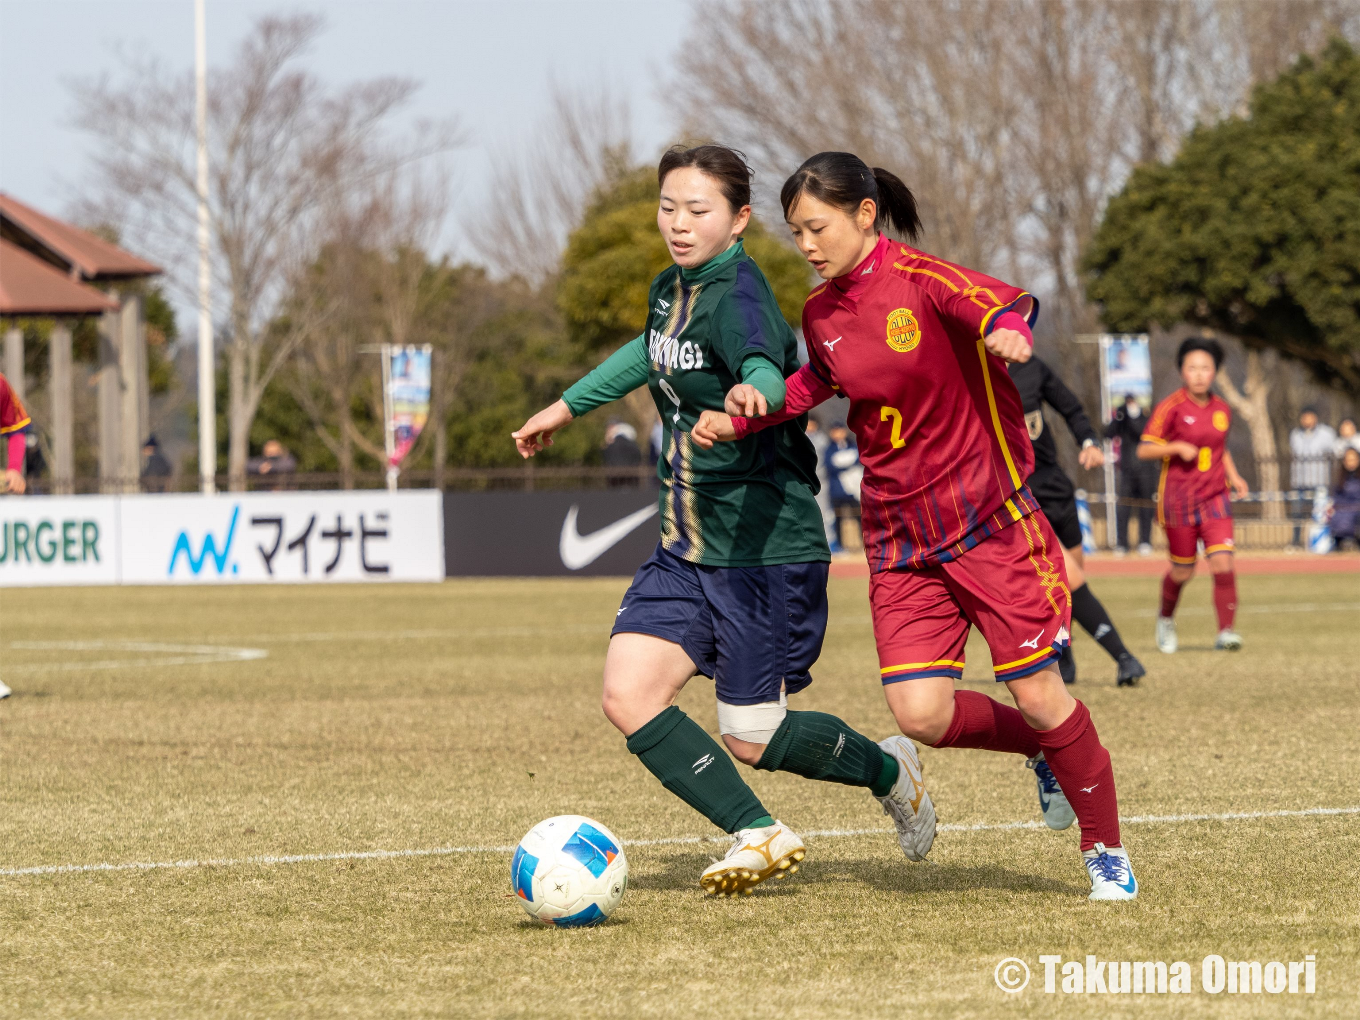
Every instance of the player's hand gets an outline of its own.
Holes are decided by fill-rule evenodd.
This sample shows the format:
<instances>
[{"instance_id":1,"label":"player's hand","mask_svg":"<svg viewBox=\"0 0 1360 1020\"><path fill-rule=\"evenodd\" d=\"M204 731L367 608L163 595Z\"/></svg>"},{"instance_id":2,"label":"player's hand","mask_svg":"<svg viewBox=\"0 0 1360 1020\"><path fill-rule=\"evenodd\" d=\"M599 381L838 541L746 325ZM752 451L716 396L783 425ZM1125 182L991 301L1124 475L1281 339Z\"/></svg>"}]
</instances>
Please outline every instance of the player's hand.
<instances>
[{"instance_id":1,"label":"player's hand","mask_svg":"<svg viewBox=\"0 0 1360 1020\"><path fill-rule=\"evenodd\" d=\"M734 416L757 417L765 415L768 409L766 397L756 388L750 384L742 383L735 386L727 393L724 404L727 414Z\"/></svg>"},{"instance_id":2,"label":"player's hand","mask_svg":"<svg viewBox=\"0 0 1360 1020\"><path fill-rule=\"evenodd\" d=\"M4 475L5 491L14 494L23 494L26 490L26 482L23 475L20 471L13 469L7 469Z\"/></svg>"},{"instance_id":3,"label":"player's hand","mask_svg":"<svg viewBox=\"0 0 1360 1020\"><path fill-rule=\"evenodd\" d=\"M1170 452L1179 457L1184 461L1188 462L1196 460L1199 455L1199 450L1195 445L1185 441L1177 441L1170 444Z\"/></svg>"},{"instance_id":4,"label":"player's hand","mask_svg":"<svg viewBox=\"0 0 1360 1020\"><path fill-rule=\"evenodd\" d=\"M1234 495L1239 499L1245 499L1249 494L1250 490L1248 484L1240 475L1230 480L1230 485Z\"/></svg>"},{"instance_id":5,"label":"player's hand","mask_svg":"<svg viewBox=\"0 0 1360 1020\"><path fill-rule=\"evenodd\" d=\"M518 430L511 434L522 458L528 459L544 448L553 444L552 436L559 429L567 424L572 418L571 411L563 400L559 400L534 415Z\"/></svg>"},{"instance_id":6,"label":"player's hand","mask_svg":"<svg viewBox=\"0 0 1360 1020\"><path fill-rule=\"evenodd\" d=\"M1105 462L1104 454L1098 443L1085 447L1080 451L1078 460L1081 467L1086 470L1090 470L1103 466Z\"/></svg>"},{"instance_id":7,"label":"player's hand","mask_svg":"<svg viewBox=\"0 0 1360 1020\"><path fill-rule=\"evenodd\" d=\"M1033 350L1030 342L1020 331L1002 328L994 330L984 338L984 344L988 352L1008 362L1021 363L1027 362L1032 356Z\"/></svg>"},{"instance_id":8,"label":"player's hand","mask_svg":"<svg viewBox=\"0 0 1360 1020\"><path fill-rule=\"evenodd\" d=\"M715 442L728 442L737 439L730 414L713 410L703 410L691 433L694 442L703 449L711 449Z\"/></svg>"}]
</instances>

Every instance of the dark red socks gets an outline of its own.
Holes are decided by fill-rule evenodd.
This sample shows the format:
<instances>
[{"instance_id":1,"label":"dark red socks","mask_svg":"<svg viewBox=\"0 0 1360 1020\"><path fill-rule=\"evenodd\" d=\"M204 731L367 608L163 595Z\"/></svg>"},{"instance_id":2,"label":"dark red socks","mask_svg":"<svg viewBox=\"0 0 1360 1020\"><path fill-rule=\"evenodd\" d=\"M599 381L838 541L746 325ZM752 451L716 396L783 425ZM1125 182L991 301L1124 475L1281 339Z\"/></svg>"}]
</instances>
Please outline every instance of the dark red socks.
<instances>
[{"instance_id":1,"label":"dark red socks","mask_svg":"<svg viewBox=\"0 0 1360 1020\"><path fill-rule=\"evenodd\" d=\"M1168 618L1173 617L1184 583L1175 581L1169 572L1162 579L1161 604L1159 612L1160 617Z\"/></svg>"},{"instance_id":2,"label":"dark red socks","mask_svg":"<svg viewBox=\"0 0 1360 1020\"><path fill-rule=\"evenodd\" d=\"M1098 841L1109 847L1121 846L1116 792L1110 756L1101 743L1087 708L1081 701L1077 701L1075 711L1061 724L1052 730L1033 731L1044 753L1044 757L1076 814L1081 833L1081 851L1091 849Z\"/></svg>"},{"instance_id":3,"label":"dark red socks","mask_svg":"<svg viewBox=\"0 0 1360 1020\"><path fill-rule=\"evenodd\" d=\"M1214 589L1213 595L1219 631L1232 629L1237 605L1237 597L1234 571L1213 574Z\"/></svg>"},{"instance_id":4,"label":"dark red socks","mask_svg":"<svg viewBox=\"0 0 1360 1020\"><path fill-rule=\"evenodd\" d=\"M1028 758L1040 753L1040 744L1036 732L1026 723L1018 709L1004 705L981 693L967 690L957 690L954 694L954 716L944 736L934 746L940 748L949 747L982 749L1021 754Z\"/></svg>"}]
</instances>

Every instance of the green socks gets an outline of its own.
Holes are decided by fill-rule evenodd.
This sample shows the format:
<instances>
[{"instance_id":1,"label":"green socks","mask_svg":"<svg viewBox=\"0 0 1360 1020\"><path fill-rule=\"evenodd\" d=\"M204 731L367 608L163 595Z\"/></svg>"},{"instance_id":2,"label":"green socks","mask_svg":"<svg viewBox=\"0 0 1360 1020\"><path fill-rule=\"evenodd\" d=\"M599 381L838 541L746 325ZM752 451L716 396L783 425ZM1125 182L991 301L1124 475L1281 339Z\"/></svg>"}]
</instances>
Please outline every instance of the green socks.
<instances>
[{"instance_id":1,"label":"green socks","mask_svg":"<svg viewBox=\"0 0 1360 1020\"><path fill-rule=\"evenodd\" d=\"M899 767L895 759L883 752L876 743L851 728L837 717L819 712L789 711L772 737L756 768L768 771L786 771L808 778L868 788L877 797L885 796L898 779Z\"/></svg>"},{"instance_id":2,"label":"green socks","mask_svg":"<svg viewBox=\"0 0 1360 1020\"><path fill-rule=\"evenodd\" d=\"M741 777L724 749L678 707L670 706L628 737L627 746L665 787L726 832L732 833L744 828L774 823L765 808Z\"/></svg>"}]
</instances>

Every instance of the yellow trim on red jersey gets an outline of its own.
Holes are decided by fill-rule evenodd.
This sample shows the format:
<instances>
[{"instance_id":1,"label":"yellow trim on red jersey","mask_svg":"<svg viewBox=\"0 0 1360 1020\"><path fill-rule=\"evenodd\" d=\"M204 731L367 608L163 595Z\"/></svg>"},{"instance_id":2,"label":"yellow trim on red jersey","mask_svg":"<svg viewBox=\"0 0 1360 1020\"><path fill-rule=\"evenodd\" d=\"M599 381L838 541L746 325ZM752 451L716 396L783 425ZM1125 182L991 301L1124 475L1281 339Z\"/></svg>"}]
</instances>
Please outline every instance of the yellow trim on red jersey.
<instances>
[{"instance_id":1,"label":"yellow trim on red jersey","mask_svg":"<svg viewBox=\"0 0 1360 1020\"><path fill-rule=\"evenodd\" d=\"M978 339L977 345L991 418L997 438L1013 484L1017 490L1022 486L1023 480L1019 474L1006 442L993 389L984 340ZM1015 521L1020 520L1022 516L1012 502L1008 500L1007 505Z\"/></svg>"},{"instance_id":2,"label":"yellow trim on red jersey","mask_svg":"<svg viewBox=\"0 0 1360 1020\"><path fill-rule=\"evenodd\" d=\"M1170 457L1165 457L1162 461L1161 471L1159 476L1157 506L1157 522L1165 528L1166 524L1164 511L1165 503L1165 487L1169 471Z\"/></svg>"},{"instance_id":3,"label":"yellow trim on red jersey","mask_svg":"<svg viewBox=\"0 0 1360 1020\"><path fill-rule=\"evenodd\" d=\"M916 273L929 276L938 280L946 286L950 288L955 294L960 293L960 288L942 276L930 270L905 266L899 264L894 261L893 268L909 273Z\"/></svg>"},{"instance_id":4,"label":"yellow trim on red jersey","mask_svg":"<svg viewBox=\"0 0 1360 1020\"><path fill-rule=\"evenodd\" d=\"M13 425L4 427L0 427L0 435L7 434L21 430L31 423L31 417L25 417L19 422Z\"/></svg>"}]
</instances>

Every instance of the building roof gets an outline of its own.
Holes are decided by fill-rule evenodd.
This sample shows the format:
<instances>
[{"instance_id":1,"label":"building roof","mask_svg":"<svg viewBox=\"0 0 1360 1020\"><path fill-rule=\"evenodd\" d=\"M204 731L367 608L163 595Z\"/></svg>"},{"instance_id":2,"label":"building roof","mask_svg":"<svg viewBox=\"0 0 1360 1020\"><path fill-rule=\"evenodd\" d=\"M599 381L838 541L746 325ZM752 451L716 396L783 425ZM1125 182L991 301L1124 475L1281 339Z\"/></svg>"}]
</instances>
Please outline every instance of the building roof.
<instances>
[{"instance_id":1,"label":"building roof","mask_svg":"<svg viewBox=\"0 0 1360 1020\"><path fill-rule=\"evenodd\" d=\"M155 275L163 272L160 268L87 231L48 216L18 201L6 194L0 192L0 224L6 239L53 263L74 271L84 279L115 279Z\"/></svg>"},{"instance_id":2,"label":"building roof","mask_svg":"<svg viewBox=\"0 0 1360 1020\"><path fill-rule=\"evenodd\" d=\"M118 303L94 288L74 280L35 255L4 239L0 239L0 314L46 316L98 314L118 307Z\"/></svg>"}]
</instances>

